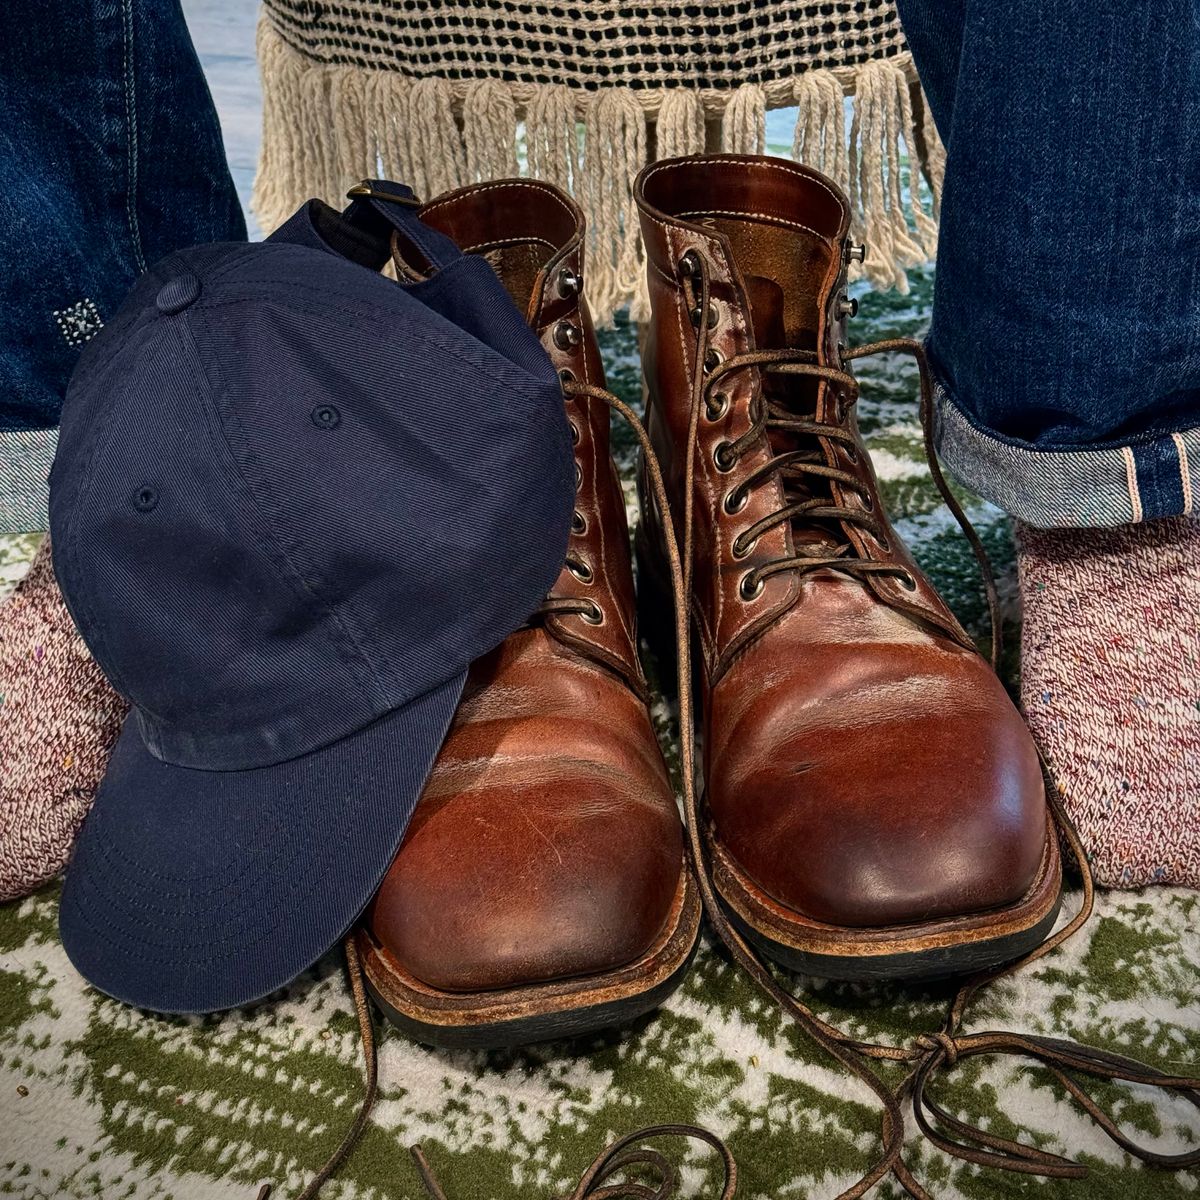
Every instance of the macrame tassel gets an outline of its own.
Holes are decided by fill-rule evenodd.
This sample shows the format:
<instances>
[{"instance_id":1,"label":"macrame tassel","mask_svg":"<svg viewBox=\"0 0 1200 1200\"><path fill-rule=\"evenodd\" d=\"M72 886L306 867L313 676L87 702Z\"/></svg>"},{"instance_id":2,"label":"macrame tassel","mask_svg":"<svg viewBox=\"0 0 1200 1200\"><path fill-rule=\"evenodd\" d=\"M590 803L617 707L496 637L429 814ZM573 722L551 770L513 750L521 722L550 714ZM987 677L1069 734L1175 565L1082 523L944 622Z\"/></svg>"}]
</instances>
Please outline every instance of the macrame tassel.
<instances>
[{"instance_id":1,"label":"macrame tassel","mask_svg":"<svg viewBox=\"0 0 1200 1200\"><path fill-rule=\"evenodd\" d=\"M665 93L656 122L656 150L658 158L669 158L704 152L706 137L705 115L702 101L696 92L685 89L674 89Z\"/></svg>"},{"instance_id":2,"label":"macrame tassel","mask_svg":"<svg viewBox=\"0 0 1200 1200\"><path fill-rule=\"evenodd\" d=\"M407 134L410 142L411 177L402 182L408 182L423 200L462 185L467 179L463 142L454 111L454 93L450 81L439 77L424 77L411 85Z\"/></svg>"},{"instance_id":3,"label":"macrame tassel","mask_svg":"<svg viewBox=\"0 0 1200 1200\"><path fill-rule=\"evenodd\" d=\"M479 182L518 175L516 106L510 88L500 81L489 79L473 82L468 88L463 105L463 137L467 182Z\"/></svg>"},{"instance_id":4,"label":"macrame tassel","mask_svg":"<svg viewBox=\"0 0 1200 1200\"><path fill-rule=\"evenodd\" d=\"M588 297L599 322L607 321L619 306L633 298L635 320L647 311L644 259L632 189L633 180L646 158L646 116L638 99L628 87L599 90L589 101L586 115L583 166L583 204L589 220L589 264Z\"/></svg>"},{"instance_id":5,"label":"macrame tassel","mask_svg":"<svg viewBox=\"0 0 1200 1200\"><path fill-rule=\"evenodd\" d=\"M580 141L574 94L566 85L536 86L526 106L525 120L528 168L530 176L550 182L562 188L580 190Z\"/></svg>"},{"instance_id":6,"label":"macrame tassel","mask_svg":"<svg viewBox=\"0 0 1200 1200\"><path fill-rule=\"evenodd\" d=\"M410 85L405 78L392 71L369 71L364 88L364 106L366 115L368 156L373 152L379 163L379 171L383 178L406 182L412 177L412 159L407 127Z\"/></svg>"},{"instance_id":7,"label":"macrame tassel","mask_svg":"<svg viewBox=\"0 0 1200 1200\"><path fill-rule=\"evenodd\" d=\"M263 132L252 196L252 207L264 231L270 232L290 216L308 190L309 174L301 143L301 127L295 116L300 110L300 82L307 60L293 51L279 36L266 16L261 14L257 28L257 51L263 87Z\"/></svg>"},{"instance_id":8,"label":"macrame tassel","mask_svg":"<svg viewBox=\"0 0 1200 1200\"><path fill-rule=\"evenodd\" d=\"M301 75L298 125L303 138L302 153L311 165L309 173L313 185L312 194L332 203L337 204L339 175L337 160L337 144L330 93L331 71L326 65L321 64L308 67Z\"/></svg>"},{"instance_id":9,"label":"macrame tassel","mask_svg":"<svg viewBox=\"0 0 1200 1200\"><path fill-rule=\"evenodd\" d=\"M747 83L738 87L727 102L722 123L722 147L727 153L762 154L765 150L766 98L763 88L755 83Z\"/></svg>"},{"instance_id":10,"label":"macrame tassel","mask_svg":"<svg viewBox=\"0 0 1200 1200\"><path fill-rule=\"evenodd\" d=\"M798 110L793 143L793 157L827 175L845 191L849 191L850 175L847 139L846 106L843 86L833 71L814 70L803 73L795 81L793 94Z\"/></svg>"},{"instance_id":11,"label":"macrame tassel","mask_svg":"<svg viewBox=\"0 0 1200 1200\"><path fill-rule=\"evenodd\" d=\"M911 133L902 132L902 91L907 98L907 79L903 71L888 62L870 63L857 70L856 99L850 138L850 199L861 214L861 235L866 245L865 274L875 287L894 287L904 295L909 289L903 267L925 261L925 252L909 229L903 200L900 155L902 139L915 159ZM920 207L919 195L910 196L910 205L914 210Z\"/></svg>"},{"instance_id":12,"label":"macrame tassel","mask_svg":"<svg viewBox=\"0 0 1200 1200\"><path fill-rule=\"evenodd\" d=\"M378 174L376 150L373 144L369 144L366 102L367 73L353 67L337 65L330 68L330 103L333 115L333 128L339 189L343 193L351 186L363 179L375 178Z\"/></svg>"}]
</instances>

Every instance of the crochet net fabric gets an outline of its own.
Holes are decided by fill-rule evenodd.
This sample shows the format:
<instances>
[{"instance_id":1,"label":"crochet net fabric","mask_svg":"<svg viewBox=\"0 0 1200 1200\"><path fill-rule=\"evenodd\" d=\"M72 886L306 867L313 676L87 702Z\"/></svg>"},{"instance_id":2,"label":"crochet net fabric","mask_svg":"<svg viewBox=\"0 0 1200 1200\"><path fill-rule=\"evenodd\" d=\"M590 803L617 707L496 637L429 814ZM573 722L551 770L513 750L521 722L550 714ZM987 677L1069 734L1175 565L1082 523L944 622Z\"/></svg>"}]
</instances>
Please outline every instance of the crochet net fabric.
<instances>
[{"instance_id":1,"label":"crochet net fabric","mask_svg":"<svg viewBox=\"0 0 1200 1200\"><path fill-rule=\"evenodd\" d=\"M380 174L408 182L425 198L471 181L527 173L572 189L587 213L590 233L589 300L601 322L626 302L642 313L644 267L631 191L635 173L650 159L709 150L763 153L768 108L797 107L792 154L832 177L851 196L856 236L868 246L862 271L875 286L907 289L905 269L933 257L944 159L891 0L727 0L723 3L674 0L632 5L610 0L581 0L569 5L510 0L339 0L265 0L259 30L259 57L264 87L264 134L253 203L263 226L270 230L311 194L337 203L351 183Z\"/></svg>"}]
</instances>

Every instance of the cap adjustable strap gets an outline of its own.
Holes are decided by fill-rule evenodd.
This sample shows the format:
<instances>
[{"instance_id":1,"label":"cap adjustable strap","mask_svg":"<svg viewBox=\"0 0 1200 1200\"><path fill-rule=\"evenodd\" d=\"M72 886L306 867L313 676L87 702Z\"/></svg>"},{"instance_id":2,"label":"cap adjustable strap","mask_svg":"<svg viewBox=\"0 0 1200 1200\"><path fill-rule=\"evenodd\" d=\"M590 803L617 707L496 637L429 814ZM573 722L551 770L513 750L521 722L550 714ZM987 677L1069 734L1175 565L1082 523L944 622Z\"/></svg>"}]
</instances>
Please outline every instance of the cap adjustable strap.
<instances>
[{"instance_id":1,"label":"cap adjustable strap","mask_svg":"<svg viewBox=\"0 0 1200 1200\"><path fill-rule=\"evenodd\" d=\"M452 239L422 222L418 214L421 203L407 185L381 180L365 180L349 190L347 195L351 202L340 214L317 199L307 203L268 237L267 241L296 244L337 254L375 270L380 269L390 257L392 236L396 234L432 272L444 269L462 257L462 252Z\"/></svg>"},{"instance_id":2,"label":"cap adjustable strap","mask_svg":"<svg viewBox=\"0 0 1200 1200\"><path fill-rule=\"evenodd\" d=\"M418 214L421 203L408 185L382 180L365 180L347 191L351 203L342 215L353 224L370 232L380 231L380 219L417 250L432 269L440 270L462 257L462 251L450 238L422 222Z\"/></svg>"}]
</instances>

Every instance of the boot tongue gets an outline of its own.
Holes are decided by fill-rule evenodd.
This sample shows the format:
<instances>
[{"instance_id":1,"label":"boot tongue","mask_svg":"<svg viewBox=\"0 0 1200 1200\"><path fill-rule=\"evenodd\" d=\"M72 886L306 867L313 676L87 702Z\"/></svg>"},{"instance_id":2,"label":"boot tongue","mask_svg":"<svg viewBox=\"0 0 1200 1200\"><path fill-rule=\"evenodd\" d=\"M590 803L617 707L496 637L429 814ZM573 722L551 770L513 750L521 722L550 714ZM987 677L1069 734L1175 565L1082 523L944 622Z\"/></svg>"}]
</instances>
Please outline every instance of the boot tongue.
<instances>
[{"instance_id":1,"label":"boot tongue","mask_svg":"<svg viewBox=\"0 0 1200 1200\"><path fill-rule=\"evenodd\" d=\"M755 344L758 349L798 348L817 350L816 331L799 328L796 303L789 305L785 287L775 278L751 274L744 277ZM807 377L763 371L761 384L764 397L782 406L797 417L810 416L815 412L816 381ZM817 547L832 554L843 542L839 525L800 520L792 522L793 544L799 547ZM815 477L785 476L785 496L789 502L829 496L827 485ZM768 436L774 454L805 449L820 451L815 440L782 430L770 430ZM797 270L794 284L801 287L803 272ZM791 316L793 328L787 328Z\"/></svg>"}]
</instances>

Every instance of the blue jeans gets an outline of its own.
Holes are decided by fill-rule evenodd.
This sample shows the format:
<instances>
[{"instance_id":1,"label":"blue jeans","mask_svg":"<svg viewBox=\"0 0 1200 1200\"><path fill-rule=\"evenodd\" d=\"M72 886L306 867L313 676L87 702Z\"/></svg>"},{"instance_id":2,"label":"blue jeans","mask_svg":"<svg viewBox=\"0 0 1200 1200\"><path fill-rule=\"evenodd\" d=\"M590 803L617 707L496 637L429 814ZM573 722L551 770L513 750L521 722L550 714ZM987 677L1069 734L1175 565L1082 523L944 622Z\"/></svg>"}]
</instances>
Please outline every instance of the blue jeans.
<instances>
[{"instance_id":1,"label":"blue jeans","mask_svg":"<svg viewBox=\"0 0 1200 1200\"><path fill-rule=\"evenodd\" d=\"M228 170L216 115L177 0L71 0L21 5L0 39L0 364L0 532L46 528L46 481L55 446L59 412L66 385L81 347L119 305L138 274L172 250L205 241L245 239L245 224Z\"/></svg>"},{"instance_id":2,"label":"blue jeans","mask_svg":"<svg viewBox=\"0 0 1200 1200\"><path fill-rule=\"evenodd\" d=\"M979 493L1031 524L1047 527L1112 525L1196 511L1193 493L1200 490L1200 0L898 0L904 28L948 154L929 350L939 383L938 447L953 472Z\"/></svg>"}]
</instances>

